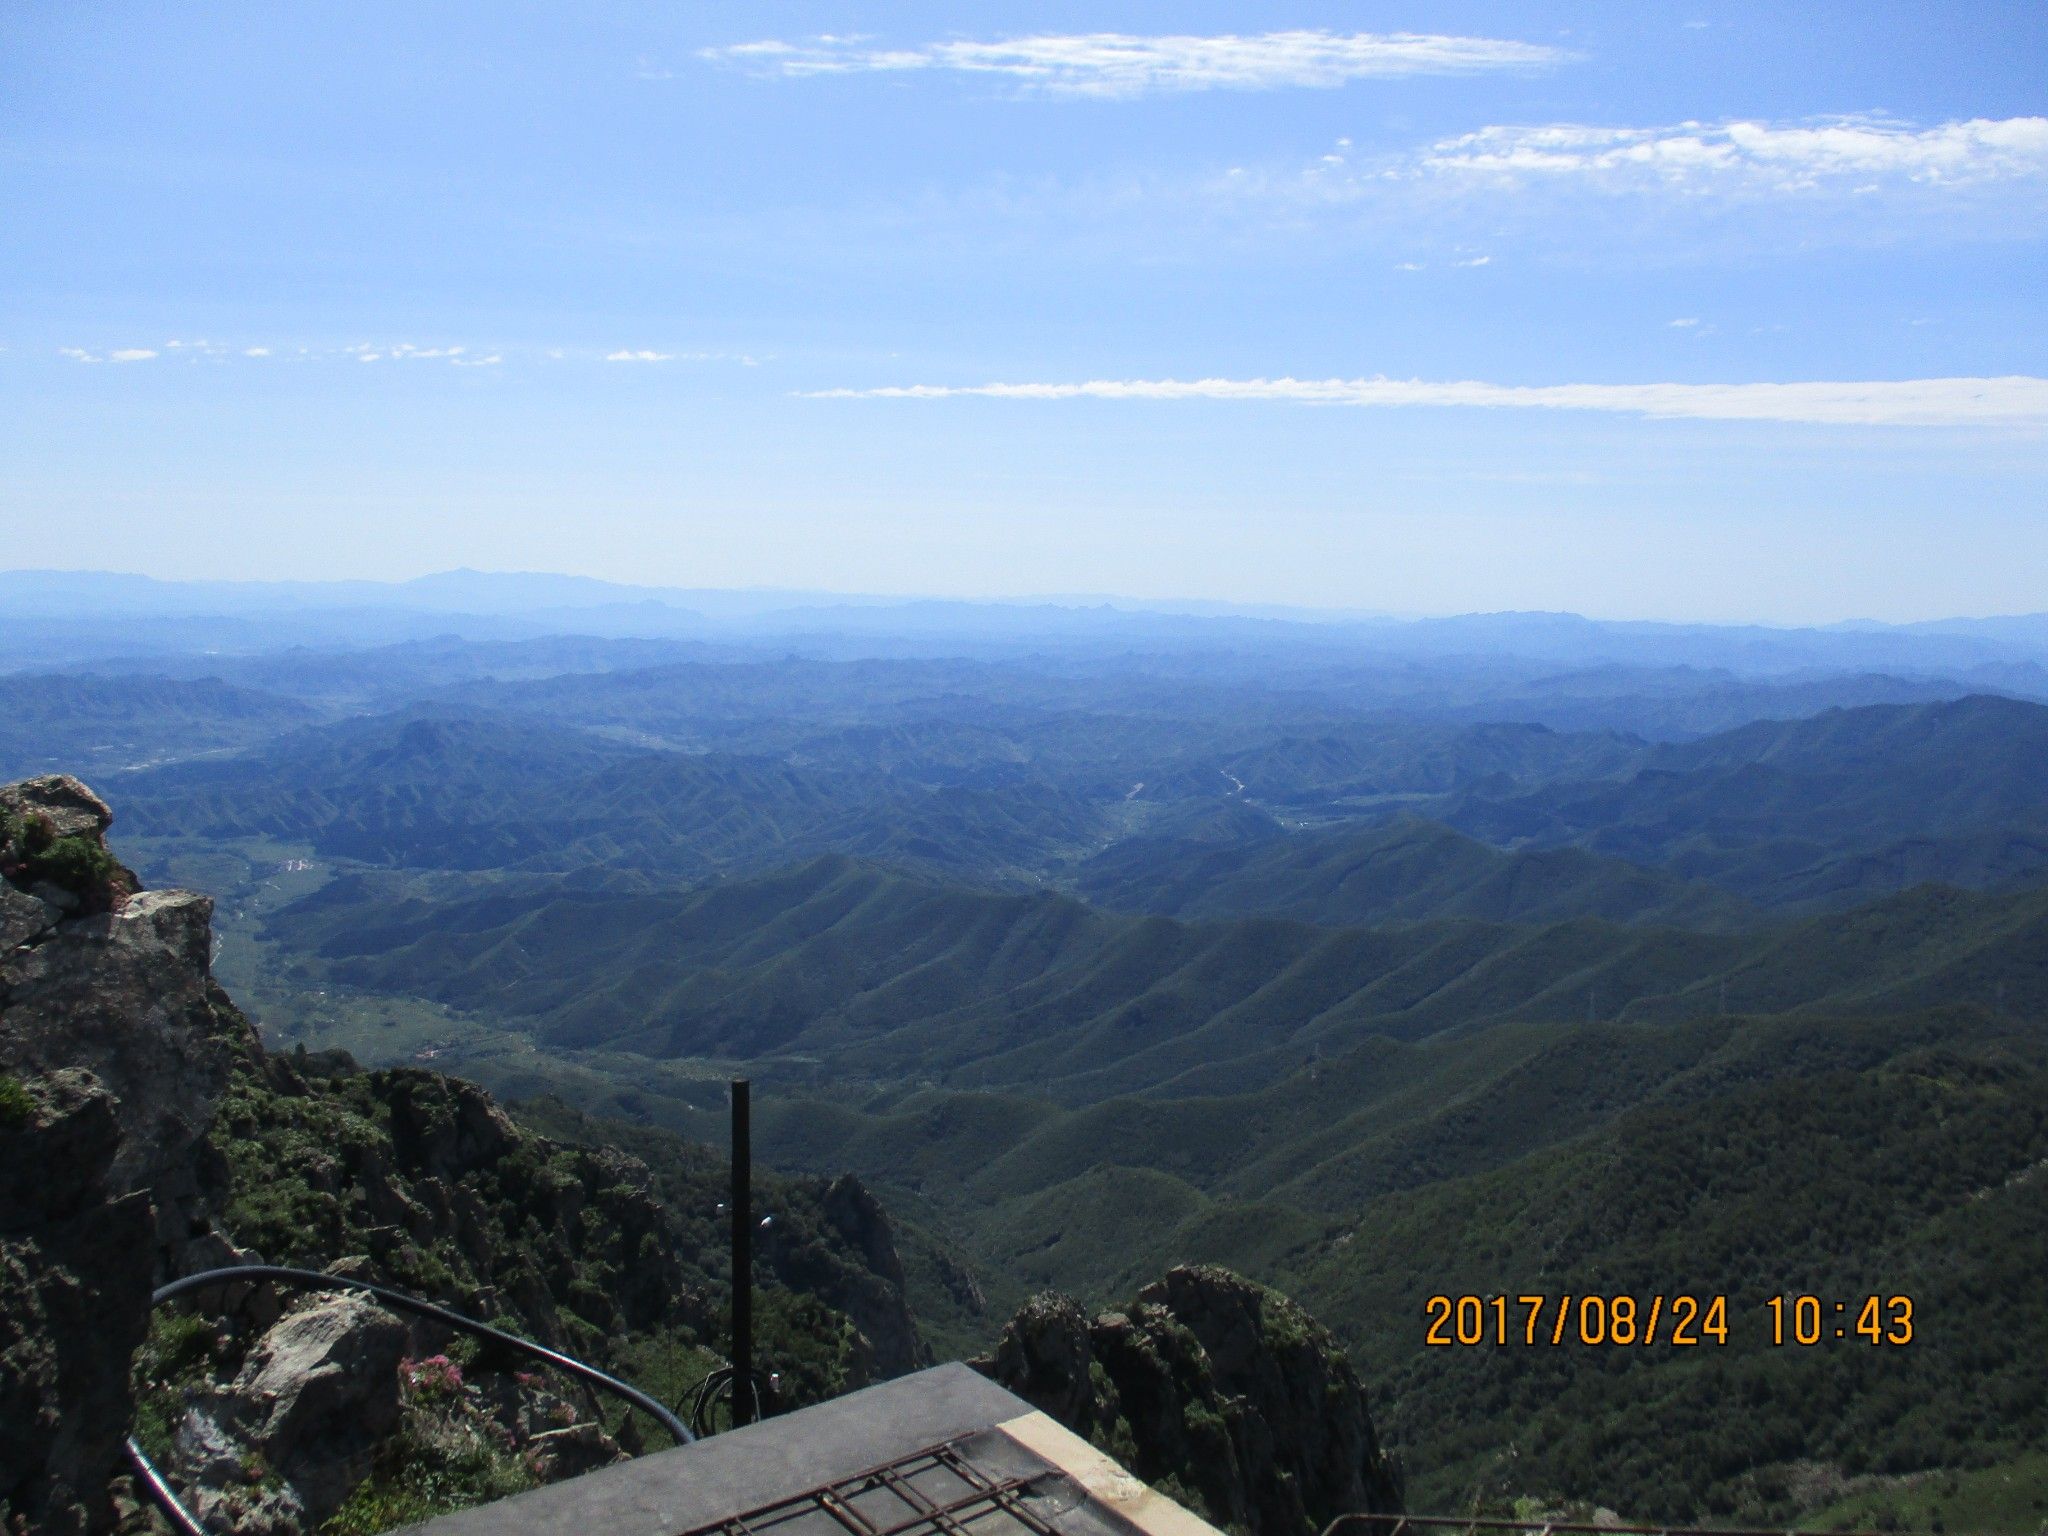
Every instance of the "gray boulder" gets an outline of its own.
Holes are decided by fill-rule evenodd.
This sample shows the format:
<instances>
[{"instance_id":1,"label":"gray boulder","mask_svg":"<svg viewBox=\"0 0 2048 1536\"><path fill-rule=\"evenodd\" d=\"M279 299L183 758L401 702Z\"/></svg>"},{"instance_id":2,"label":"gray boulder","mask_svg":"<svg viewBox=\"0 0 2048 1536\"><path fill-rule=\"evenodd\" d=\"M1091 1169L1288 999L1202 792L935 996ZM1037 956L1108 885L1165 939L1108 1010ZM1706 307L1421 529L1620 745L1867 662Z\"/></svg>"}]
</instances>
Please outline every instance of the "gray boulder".
<instances>
[{"instance_id":1,"label":"gray boulder","mask_svg":"<svg viewBox=\"0 0 2048 1536\"><path fill-rule=\"evenodd\" d=\"M294 1489L308 1526L326 1520L369 1471L376 1446L397 1427L401 1411L398 1367L409 1338L404 1324L363 1295L324 1295L282 1318L258 1340L226 1395L239 1436L261 1455L264 1466Z\"/></svg>"},{"instance_id":2,"label":"gray boulder","mask_svg":"<svg viewBox=\"0 0 2048 1536\"><path fill-rule=\"evenodd\" d=\"M177 1431L175 1461L195 1515L212 1528L293 1536L315 1529L332 1514L371 1470L377 1447L398 1425L401 1409L398 1368L408 1336L403 1323L358 1293L317 1295L270 1327L251 1347L234 1382L191 1400Z\"/></svg>"}]
</instances>

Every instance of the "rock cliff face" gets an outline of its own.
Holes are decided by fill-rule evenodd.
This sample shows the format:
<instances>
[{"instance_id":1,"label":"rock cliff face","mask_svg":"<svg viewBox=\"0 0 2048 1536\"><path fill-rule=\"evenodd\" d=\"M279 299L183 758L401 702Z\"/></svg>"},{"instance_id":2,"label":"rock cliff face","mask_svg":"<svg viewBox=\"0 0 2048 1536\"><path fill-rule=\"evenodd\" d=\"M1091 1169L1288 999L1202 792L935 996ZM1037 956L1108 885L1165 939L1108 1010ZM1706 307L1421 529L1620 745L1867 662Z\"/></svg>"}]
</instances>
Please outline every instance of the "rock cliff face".
<instances>
[{"instance_id":1,"label":"rock cliff face","mask_svg":"<svg viewBox=\"0 0 2048 1536\"><path fill-rule=\"evenodd\" d=\"M293 1536L340 1512L351 1529L374 1529L446 1508L451 1481L473 1500L579 1472L620 1454L575 1393L461 1352L446 1332L394 1317L341 1290L298 1294L243 1286L151 1315L153 1285L223 1263L269 1261L389 1283L603 1363L637 1340L679 1359L721 1344L714 1211L724 1172L690 1149L658 1184L645 1162L604 1146L565 1145L522 1128L475 1086L422 1071L361 1072L349 1061L273 1056L209 974L211 903L189 892L147 892L105 847L112 812L76 779L54 776L0 788L0 1427L0 1532L107 1530L116 1516L107 1485L132 1427L215 1527ZM800 1382L857 1385L920 1360L886 1216L860 1185L767 1181L762 1203L780 1214L763 1281L789 1287L779 1337Z\"/></svg>"},{"instance_id":2,"label":"rock cliff face","mask_svg":"<svg viewBox=\"0 0 2048 1536\"><path fill-rule=\"evenodd\" d=\"M229 1251L211 1233L210 1210L225 1190L225 1169L201 1144L228 1077L232 1043L247 1027L208 978L210 903L186 893L147 893L104 849L109 808L74 778L51 776L0 788L0 1273L0 1423L0 1522L11 1513L35 1529L83 1531L107 1520L106 1479L132 1414L127 1361L146 1329L148 1291L164 1276Z\"/></svg>"},{"instance_id":3,"label":"rock cliff face","mask_svg":"<svg viewBox=\"0 0 2048 1536\"><path fill-rule=\"evenodd\" d=\"M32 1530L71 1533L89 1529L105 1518L105 1478L131 1413L127 1360L144 1335L154 1221L146 1195L121 1191L108 1177L121 1143L115 1101L87 1073L66 1070L24 1087L18 1078L0 1078L13 1091L0 1100L0 1427L0 1529L11 1530L10 1516Z\"/></svg>"},{"instance_id":4,"label":"rock cliff face","mask_svg":"<svg viewBox=\"0 0 2048 1536\"><path fill-rule=\"evenodd\" d=\"M1031 1300L1005 1328L992 1357L970 1363L1223 1526L1264 1536L1306 1536L1343 1512L1391 1512L1402 1508L1398 1472L1379 1447L1360 1382L1333 1338L1288 1299L1222 1269L1183 1266L1140 1292L1132 1307L1090 1319L1076 1301L1052 1292Z\"/></svg>"}]
</instances>

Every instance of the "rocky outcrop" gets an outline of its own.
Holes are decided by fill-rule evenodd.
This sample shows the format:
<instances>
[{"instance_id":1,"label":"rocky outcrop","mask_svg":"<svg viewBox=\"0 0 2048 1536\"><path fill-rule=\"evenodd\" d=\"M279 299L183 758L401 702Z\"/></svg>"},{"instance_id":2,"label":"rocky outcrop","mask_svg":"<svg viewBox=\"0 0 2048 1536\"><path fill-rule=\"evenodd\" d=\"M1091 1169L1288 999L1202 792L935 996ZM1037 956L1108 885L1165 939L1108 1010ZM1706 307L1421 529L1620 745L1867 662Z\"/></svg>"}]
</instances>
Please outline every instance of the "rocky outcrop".
<instances>
[{"instance_id":1,"label":"rocky outcrop","mask_svg":"<svg viewBox=\"0 0 2048 1536\"><path fill-rule=\"evenodd\" d=\"M905 1299L905 1274L890 1221L877 1198L851 1174L839 1176L827 1185L820 1201L820 1213L843 1244L862 1260L861 1266L842 1266L839 1275L820 1292L821 1298L848 1315L872 1347L876 1378L903 1374L931 1363Z\"/></svg>"},{"instance_id":2,"label":"rocky outcrop","mask_svg":"<svg viewBox=\"0 0 2048 1536\"><path fill-rule=\"evenodd\" d=\"M408 1341L407 1326L360 1294L318 1295L262 1333L230 1385L196 1394L177 1430L178 1458L188 1479L194 1511L209 1528L244 1530L257 1527L281 1531L313 1529L329 1517L370 1470L379 1445L397 1426L400 1418L399 1365Z\"/></svg>"},{"instance_id":3,"label":"rocky outcrop","mask_svg":"<svg viewBox=\"0 0 2048 1536\"><path fill-rule=\"evenodd\" d=\"M208 1207L219 1194L221 1169L199 1146L227 1074L223 1019L207 976L208 906L201 897L145 894L103 846L111 812L76 779L52 776L0 788L0 1425L0 1529L17 1519L33 1530L94 1530L111 1518L104 1487L133 1414L128 1361L145 1333L151 1285L210 1238Z\"/></svg>"},{"instance_id":4,"label":"rocky outcrop","mask_svg":"<svg viewBox=\"0 0 2048 1536\"><path fill-rule=\"evenodd\" d=\"M15 1090L0 1100L0 1427L0 1528L71 1534L97 1528L109 1518L105 1483L132 1414L127 1361L143 1336L151 1284L152 1212L146 1195L122 1190L109 1176L121 1142L116 1102L88 1073L66 1070L26 1084L11 1076L0 1079Z\"/></svg>"},{"instance_id":5,"label":"rocky outcrop","mask_svg":"<svg viewBox=\"0 0 2048 1536\"><path fill-rule=\"evenodd\" d=\"M112 1097L118 1143L106 1178L113 1193L147 1192L155 1221L154 1272L159 1280L226 1257L210 1221L225 1192L226 1169L204 1144L236 1052L252 1043L247 1024L210 979L211 901L188 891L143 892L131 872L113 862L102 841L113 814L83 785L68 776L47 776L0 790L0 934L10 941L0 953L0 1069L25 1078L83 1069ZM25 827L44 828L40 854Z\"/></svg>"},{"instance_id":6,"label":"rocky outcrop","mask_svg":"<svg viewBox=\"0 0 2048 1536\"><path fill-rule=\"evenodd\" d=\"M1216 1523L1266 1536L1306 1536L1344 1512L1391 1512L1402 1507L1398 1473L1377 1442L1362 1385L1330 1335L1286 1298L1222 1269L1179 1267L1140 1293L1132 1307L1091 1319L1073 1299L1052 1293L1032 1299L1005 1328L992 1357L970 1363L1129 1465L1139 1475L1203 1510Z\"/></svg>"}]
</instances>

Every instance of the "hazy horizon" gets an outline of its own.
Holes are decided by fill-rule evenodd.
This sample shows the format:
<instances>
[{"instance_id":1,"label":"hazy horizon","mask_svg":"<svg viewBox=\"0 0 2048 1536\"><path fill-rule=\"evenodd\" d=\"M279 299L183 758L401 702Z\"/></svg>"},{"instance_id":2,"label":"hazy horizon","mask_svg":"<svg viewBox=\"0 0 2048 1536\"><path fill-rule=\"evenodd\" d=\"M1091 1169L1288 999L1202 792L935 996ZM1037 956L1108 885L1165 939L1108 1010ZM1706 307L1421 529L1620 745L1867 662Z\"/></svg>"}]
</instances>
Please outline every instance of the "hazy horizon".
<instances>
[{"instance_id":1,"label":"hazy horizon","mask_svg":"<svg viewBox=\"0 0 2048 1536\"><path fill-rule=\"evenodd\" d=\"M710 596L788 600L798 605L847 604L872 607L935 605L1084 609L1106 607L1187 617L1254 618L1329 623L1413 623L1460 619L1516 617L1578 619L1596 623L1797 630L1987 622L2048 617L2048 608L1994 613L1939 612L1896 620L1855 613L1784 621L1715 616L1651 616L1638 613L1528 607L1426 610L1344 608L1197 595L1144 596L1123 592L1040 592L892 591L770 586L699 586L626 581L581 572L456 566L393 577L335 576L235 577L221 576L158 576L147 572L96 567L0 567L0 578L48 576L62 578L99 577L155 583L170 587L380 587L398 589L452 577L593 583L626 594L675 597Z\"/></svg>"}]
</instances>

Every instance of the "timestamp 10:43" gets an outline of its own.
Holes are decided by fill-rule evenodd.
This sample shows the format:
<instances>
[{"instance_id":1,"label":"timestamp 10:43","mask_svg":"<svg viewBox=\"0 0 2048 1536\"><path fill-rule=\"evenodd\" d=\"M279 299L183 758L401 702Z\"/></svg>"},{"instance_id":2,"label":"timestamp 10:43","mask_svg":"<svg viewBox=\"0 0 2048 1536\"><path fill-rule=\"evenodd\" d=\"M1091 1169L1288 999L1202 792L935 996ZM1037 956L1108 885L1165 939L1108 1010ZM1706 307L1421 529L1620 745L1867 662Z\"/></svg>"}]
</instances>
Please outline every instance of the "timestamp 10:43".
<instances>
[{"instance_id":1,"label":"timestamp 10:43","mask_svg":"<svg viewBox=\"0 0 2048 1536\"><path fill-rule=\"evenodd\" d=\"M1829 1301L1810 1295L1771 1297L1765 1305L1771 1319L1773 1345L1813 1346L1827 1340L1857 1340L1870 1344L1904 1345L1913 1341L1913 1303L1907 1295L1869 1296L1856 1301Z\"/></svg>"}]
</instances>

